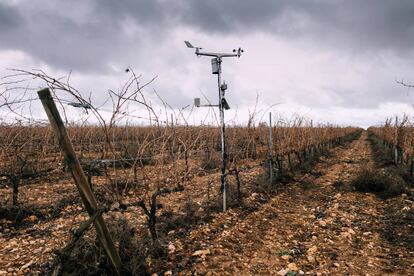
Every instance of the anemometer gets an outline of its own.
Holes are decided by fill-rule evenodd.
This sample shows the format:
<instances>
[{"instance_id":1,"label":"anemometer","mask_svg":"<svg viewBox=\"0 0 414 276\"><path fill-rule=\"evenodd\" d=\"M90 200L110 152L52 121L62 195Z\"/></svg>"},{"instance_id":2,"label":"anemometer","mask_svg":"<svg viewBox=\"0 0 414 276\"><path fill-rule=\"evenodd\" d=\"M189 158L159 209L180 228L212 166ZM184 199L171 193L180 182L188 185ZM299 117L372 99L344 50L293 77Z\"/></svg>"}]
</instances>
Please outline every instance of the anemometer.
<instances>
[{"instance_id":1,"label":"anemometer","mask_svg":"<svg viewBox=\"0 0 414 276\"><path fill-rule=\"evenodd\" d=\"M222 156L221 179L221 188L223 199L223 211L226 211L226 194L227 190L226 183L226 164L227 158L225 140L225 129L224 114L224 110L229 110L230 107L225 98L225 92L228 88L226 83L221 81L221 66L223 58L231 57L235 57L239 58L244 51L241 48L235 49L234 48L232 53L225 53L203 52L201 47L195 47L188 41L184 41L187 47L190 48L195 49L195 54L198 56L208 56L213 57L211 60L212 70L212 74L217 74L218 78L219 103L216 105L207 104L209 105L201 105L200 98L194 98L194 105L197 107L203 107L207 106L210 107L214 106L219 108L221 129L221 150Z\"/></svg>"}]
</instances>

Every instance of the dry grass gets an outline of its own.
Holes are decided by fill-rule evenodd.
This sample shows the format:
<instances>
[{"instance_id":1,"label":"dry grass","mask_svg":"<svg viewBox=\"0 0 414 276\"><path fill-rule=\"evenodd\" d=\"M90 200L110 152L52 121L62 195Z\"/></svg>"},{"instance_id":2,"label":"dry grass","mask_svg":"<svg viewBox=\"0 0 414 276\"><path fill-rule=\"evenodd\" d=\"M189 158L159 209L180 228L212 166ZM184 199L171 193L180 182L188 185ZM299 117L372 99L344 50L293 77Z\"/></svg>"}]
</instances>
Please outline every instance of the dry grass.
<instances>
[{"instance_id":1,"label":"dry grass","mask_svg":"<svg viewBox=\"0 0 414 276\"><path fill-rule=\"evenodd\" d=\"M383 197L390 197L397 196L401 194L406 191L407 185L403 179L398 175L393 175L383 170L376 169L364 167L358 173L351 183L352 187L357 191L362 192L369 192L377 194Z\"/></svg>"}]
</instances>

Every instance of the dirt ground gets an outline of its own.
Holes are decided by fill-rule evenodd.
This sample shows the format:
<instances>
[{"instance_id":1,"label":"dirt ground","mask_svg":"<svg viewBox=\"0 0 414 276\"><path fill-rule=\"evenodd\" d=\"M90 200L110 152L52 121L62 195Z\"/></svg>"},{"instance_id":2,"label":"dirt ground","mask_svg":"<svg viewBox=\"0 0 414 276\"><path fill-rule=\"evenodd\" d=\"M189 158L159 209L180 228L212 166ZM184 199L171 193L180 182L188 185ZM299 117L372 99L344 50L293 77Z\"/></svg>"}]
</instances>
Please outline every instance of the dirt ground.
<instances>
[{"instance_id":1,"label":"dirt ground","mask_svg":"<svg viewBox=\"0 0 414 276\"><path fill-rule=\"evenodd\" d=\"M245 217L241 217L242 212L233 210L225 214L220 214L210 223L200 227L187 235L186 245L177 245L173 247L184 247L170 263L171 271L179 271L179 274L220 275L293 275L297 274L322 275L414 275L414 270L413 221L406 220L413 214L413 199L404 194L396 198L384 200L373 194L354 192L349 186L350 181L362 166L375 166L371 148L365 131L360 138L345 147L340 147L334 150L331 157L323 159L311 172L303 177L300 182L289 184L256 211L250 213ZM192 255L191 259L185 258Z\"/></svg>"},{"instance_id":2,"label":"dirt ground","mask_svg":"<svg viewBox=\"0 0 414 276\"><path fill-rule=\"evenodd\" d=\"M189 227L176 228L162 235L168 249L168 257L162 261L162 272L155 270L160 275L293 275L297 274L322 275L414 275L414 202L412 190L395 198L383 199L373 194L354 192L349 184L363 166L376 167L367 133L363 132L360 138L347 145L334 148L329 157L323 157L309 173L296 176L292 182L278 186L272 196L266 194L245 189L244 208L231 208L227 213L213 212L208 220L198 220ZM53 251L63 247L70 237L70 230L76 229L81 221L87 218L70 177L60 180L60 184L41 183L22 188L24 198L43 208L41 213L26 217L23 226L15 229L10 220L0 217L0 275L39 275L53 258ZM209 184L218 179L218 172L206 174L194 175L184 192L171 194L159 201L165 206L159 212L160 221L167 219L167 213L178 214L184 211L182 206L190 199L200 206L205 199ZM129 208L123 214L133 226L145 232L145 216L139 208ZM242 183L253 183L264 170L253 166L242 174ZM61 205L58 214L50 213L44 214L49 205Z\"/></svg>"}]
</instances>

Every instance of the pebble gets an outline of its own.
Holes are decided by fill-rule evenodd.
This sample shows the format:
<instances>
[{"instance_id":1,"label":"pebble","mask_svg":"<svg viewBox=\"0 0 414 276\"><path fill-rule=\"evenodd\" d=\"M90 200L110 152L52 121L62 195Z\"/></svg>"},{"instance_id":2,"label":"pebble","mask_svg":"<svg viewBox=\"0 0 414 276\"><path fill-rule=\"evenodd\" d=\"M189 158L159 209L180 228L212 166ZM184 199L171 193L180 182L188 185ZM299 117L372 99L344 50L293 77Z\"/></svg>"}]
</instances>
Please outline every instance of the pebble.
<instances>
[{"instance_id":1,"label":"pebble","mask_svg":"<svg viewBox=\"0 0 414 276\"><path fill-rule=\"evenodd\" d=\"M315 257L311 255L308 255L307 258L308 262L313 263L316 261Z\"/></svg>"},{"instance_id":2,"label":"pebble","mask_svg":"<svg viewBox=\"0 0 414 276\"><path fill-rule=\"evenodd\" d=\"M352 235L348 232L341 232L341 234L340 235L345 238L351 239L352 237Z\"/></svg>"},{"instance_id":3,"label":"pebble","mask_svg":"<svg viewBox=\"0 0 414 276\"><path fill-rule=\"evenodd\" d=\"M295 263L289 263L287 267L289 270L294 271L298 271L299 269Z\"/></svg>"},{"instance_id":4,"label":"pebble","mask_svg":"<svg viewBox=\"0 0 414 276\"><path fill-rule=\"evenodd\" d=\"M335 262L336 263L333 263L334 266L338 268L339 266L340 268L340 264Z\"/></svg>"},{"instance_id":5,"label":"pebble","mask_svg":"<svg viewBox=\"0 0 414 276\"><path fill-rule=\"evenodd\" d=\"M31 215L28 219L29 221L34 222L38 220L37 216L33 215Z\"/></svg>"},{"instance_id":6,"label":"pebble","mask_svg":"<svg viewBox=\"0 0 414 276\"><path fill-rule=\"evenodd\" d=\"M278 271L277 275L285 276L289 271L289 269L280 269L282 270Z\"/></svg>"},{"instance_id":7,"label":"pebble","mask_svg":"<svg viewBox=\"0 0 414 276\"><path fill-rule=\"evenodd\" d=\"M204 257L206 255L210 254L210 250L208 249L204 249L206 250L198 250L193 253L192 256L199 256Z\"/></svg>"},{"instance_id":8,"label":"pebble","mask_svg":"<svg viewBox=\"0 0 414 276\"><path fill-rule=\"evenodd\" d=\"M316 253L318 249L316 245L315 245L311 247L307 250L307 252L310 256L311 255Z\"/></svg>"},{"instance_id":9,"label":"pebble","mask_svg":"<svg viewBox=\"0 0 414 276\"><path fill-rule=\"evenodd\" d=\"M23 269L23 270L29 267L33 264L33 261L30 261L30 262L22 266L21 269Z\"/></svg>"},{"instance_id":10,"label":"pebble","mask_svg":"<svg viewBox=\"0 0 414 276\"><path fill-rule=\"evenodd\" d=\"M288 260L292 257L289 255L283 255L280 257L284 260Z\"/></svg>"},{"instance_id":11,"label":"pebble","mask_svg":"<svg viewBox=\"0 0 414 276\"><path fill-rule=\"evenodd\" d=\"M169 254L171 254L175 252L176 248L171 242L168 246L168 250Z\"/></svg>"}]
</instances>

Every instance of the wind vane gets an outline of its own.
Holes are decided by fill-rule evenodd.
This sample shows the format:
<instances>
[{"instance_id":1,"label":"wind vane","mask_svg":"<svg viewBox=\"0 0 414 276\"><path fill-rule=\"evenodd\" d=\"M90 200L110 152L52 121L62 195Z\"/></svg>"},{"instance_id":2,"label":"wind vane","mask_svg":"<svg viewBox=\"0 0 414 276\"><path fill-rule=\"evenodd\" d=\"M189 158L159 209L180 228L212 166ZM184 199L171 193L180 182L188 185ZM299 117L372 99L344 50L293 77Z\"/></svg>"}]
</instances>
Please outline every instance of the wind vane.
<instances>
[{"instance_id":1,"label":"wind vane","mask_svg":"<svg viewBox=\"0 0 414 276\"><path fill-rule=\"evenodd\" d=\"M217 105L200 105L200 98L195 98L194 101L195 106L199 107L204 106L215 106L219 107L220 118L221 128L221 148L222 156L221 179L221 187L223 199L223 211L226 211L226 194L227 190L226 183L226 163L227 159L225 137L225 133L224 110L231 109L225 98L225 92L227 89L227 85L223 80L223 84L221 81L221 69L222 59L228 57L237 57L239 58L244 51L241 48L235 49L234 48L232 53L225 53L205 52L199 51L203 48L199 47L195 47L188 41L184 41L187 47L190 48L195 49L195 54L198 56L208 56L213 57L211 60L212 70L212 74L217 74L218 78L218 82L219 102Z\"/></svg>"}]
</instances>

